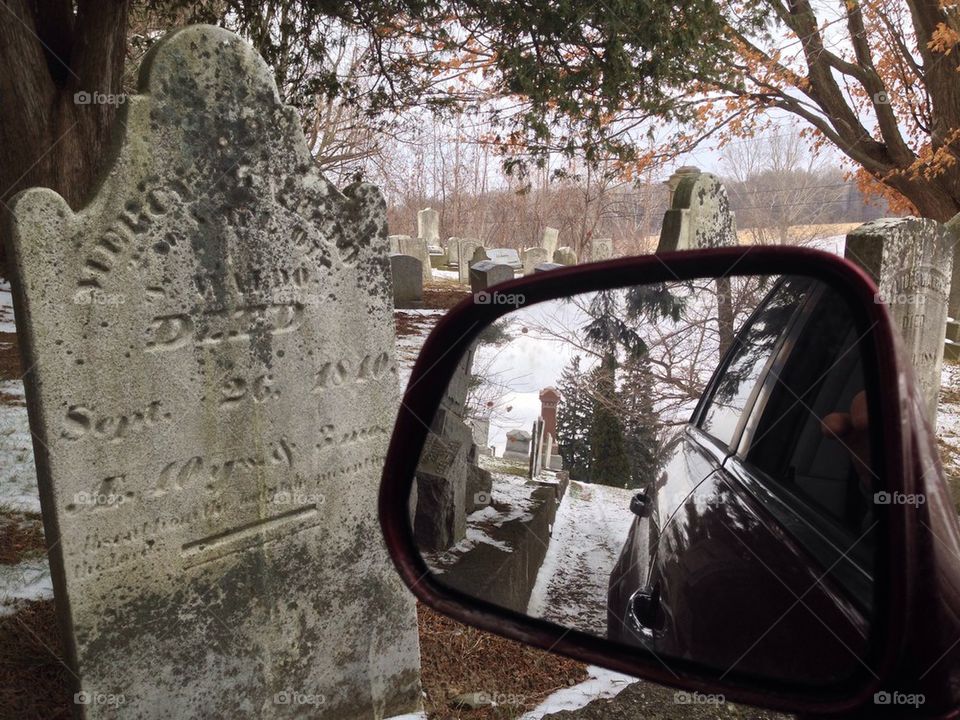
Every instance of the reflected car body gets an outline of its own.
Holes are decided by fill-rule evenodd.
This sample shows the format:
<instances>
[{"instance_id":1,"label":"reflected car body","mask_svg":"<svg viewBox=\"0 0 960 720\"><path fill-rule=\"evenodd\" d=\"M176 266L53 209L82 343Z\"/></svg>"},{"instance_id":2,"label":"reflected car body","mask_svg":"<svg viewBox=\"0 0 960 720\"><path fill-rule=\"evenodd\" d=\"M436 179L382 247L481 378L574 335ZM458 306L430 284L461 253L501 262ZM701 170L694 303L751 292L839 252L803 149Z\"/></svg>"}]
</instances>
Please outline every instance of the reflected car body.
<instances>
[{"instance_id":1,"label":"reflected car body","mask_svg":"<svg viewBox=\"0 0 960 720\"><path fill-rule=\"evenodd\" d=\"M848 408L864 387L852 328L842 326L830 292L795 280L778 282L745 323L719 365L690 421L672 444L661 472L641 494L640 510L609 581L608 637L622 642L643 645L661 656L694 659L722 671L827 684L850 677L866 654L872 607L873 536L870 509L870 485L848 444L823 434L820 419L829 412Z\"/></svg>"}]
</instances>

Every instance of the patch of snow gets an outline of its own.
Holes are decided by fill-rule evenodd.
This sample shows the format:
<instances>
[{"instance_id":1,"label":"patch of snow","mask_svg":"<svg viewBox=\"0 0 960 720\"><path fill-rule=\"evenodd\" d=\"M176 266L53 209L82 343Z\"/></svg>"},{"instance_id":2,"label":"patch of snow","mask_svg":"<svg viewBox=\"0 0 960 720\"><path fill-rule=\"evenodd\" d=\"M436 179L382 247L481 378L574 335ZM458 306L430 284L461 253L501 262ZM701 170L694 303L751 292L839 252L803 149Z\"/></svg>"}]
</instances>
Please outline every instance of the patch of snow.
<instances>
[{"instance_id":1,"label":"patch of snow","mask_svg":"<svg viewBox=\"0 0 960 720\"><path fill-rule=\"evenodd\" d=\"M539 720L546 715L566 710L576 710L597 699L612 698L629 685L635 683L636 679L630 676L594 666L588 666L589 679L574 686L556 691L533 710L522 715L520 720Z\"/></svg>"},{"instance_id":2,"label":"patch of snow","mask_svg":"<svg viewBox=\"0 0 960 720\"><path fill-rule=\"evenodd\" d=\"M607 617L607 591L610 574L618 559L635 516L629 510L631 497L636 491L602 485L571 481L557 513L547 554L539 571L527 609L529 615L544 618L565 626L605 637Z\"/></svg>"},{"instance_id":3,"label":"patch of snow","mask_svg":"<svg viewBox=\"0 0 960 720\"><path fill-rule=\"evenodd\" d=\"M459 272L456 270L443 270L435 268L432 271L433 278L436 278L455 281L459 282Z\"/></svg>"},{"instance_id":4,"label":"patch of snow","mask_svg":"<svg viewBox=\"0 0 960 720\"><path fill-rule=\"evenodd\" d=\"M0 507L8 509L40 513L40 506L32 440L25 406L19 405L0 404ZM19 381L0 381L0 393L20 397L24 395L23 384Z\"/></svg>"},{"instance_id":5,"label":"patch of snow","mask_svg":"<svg viewBox=\"0 0 960 720\"><path fill-rule=\"evenodd\" d=\"M5 280L0 280L0 332L15 333L16 331L11 290L9 281Z\"/></svg>"},{"instance_id":6,"label":"patch of snow","mask_svg":"<svg viewBox=\"0 0 960 720\"><path fill-rule=\"evenodd\" d=\"M15 565L0 565L0 616L13 614L22 602L32 600L44 600L53 598L53 590L49 564L45 555L38 558L25 560Z\"/></svg>"},{"instance_id":7,"label":"patch of snow","mask_svg":"<svg viewBox=\"0 0 960 720\"><path fill-rule=\"evenodd\" d=\"M428 717L425 712L421 711L419 712L406 714L389 718L386 720L428 720Z\"/></svg>"}]
</instances>

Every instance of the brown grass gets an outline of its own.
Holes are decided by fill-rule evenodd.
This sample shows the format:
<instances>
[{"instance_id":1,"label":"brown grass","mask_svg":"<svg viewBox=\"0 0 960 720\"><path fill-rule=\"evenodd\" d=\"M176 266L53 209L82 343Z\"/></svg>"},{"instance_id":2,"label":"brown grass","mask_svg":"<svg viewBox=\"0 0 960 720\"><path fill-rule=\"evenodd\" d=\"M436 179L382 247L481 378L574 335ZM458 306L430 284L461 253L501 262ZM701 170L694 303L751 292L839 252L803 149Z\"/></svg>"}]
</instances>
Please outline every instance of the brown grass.
<instances>
[{"instance_id":1,"label":"brown grass","mask_svg":"<svg viewBox=\"0 0 960 720\"><path fill-rule=\"evenodd\" d=\"M28 514L4 510L0 510L0 564L11 565L16 564L27 557L45 552L44 534L40 515L32 513Z\"/></svg>"},{"instance_id":2,"label":"brown grass","mask_svg":"<svg viewBox=\"0 0 960 720\"><path fill-rule=\"evenodd\" d=\"M55 616L54 602L50 600L25 603L16 614L0 618L0 718L24 720L55 720L70 718L73 708L69 687L69 671L62 660L64 653Z\"/></svg>"},{"instance_id":3,"label":"brown grass","mask_svg":"<svg viewBox=\"0 0 960 720\"><path fill-rule=\"evenodd\" d=\"M0 380L8 380L20 378L22 373L17 337L15 333L0 332Z\"/></svg>"},{"instance_id":4,"label":"brown grass","mask_svg":"<svg viewBox=\"0 0 960 720\"><path fill-rule=\"evenodd\" d=\"M484 720L514 718L535 707L554 691L582 681L587 677L586 667L581 663L558 656L457 623L420 605L418 609L422 662L422 683L426 694L425 708L429 717L438 720L457 718L465 720ZM469 710L457 707L453 699L463 694L483 692L503 701L498 707Z\"/></svg>"}]
</instances>

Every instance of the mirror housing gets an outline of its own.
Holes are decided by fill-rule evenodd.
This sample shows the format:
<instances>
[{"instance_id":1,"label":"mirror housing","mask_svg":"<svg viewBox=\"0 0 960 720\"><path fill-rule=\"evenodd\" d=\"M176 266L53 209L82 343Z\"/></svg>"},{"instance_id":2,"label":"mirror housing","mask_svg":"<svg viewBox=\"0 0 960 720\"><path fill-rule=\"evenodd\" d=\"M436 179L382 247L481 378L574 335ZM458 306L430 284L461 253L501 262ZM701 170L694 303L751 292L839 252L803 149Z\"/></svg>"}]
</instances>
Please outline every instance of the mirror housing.
<instances>
[{"instance_id":1,"label":"mirror housing","mask_svg":"<svg viewBox=\"0 0 960 720\"><path fill-rule=\"evenodd\" d=\"M387 547L402 578L422 603L456 620L549 651L670 686L705 693L723 693L728 700L806 714L878 717L888 710L873 696L879 692L923 692L927 698L924 711L954 707L958 700L949 684L957 670L949 667L960 649L949 644L960 636L960 531L919 405L910 367L905 363L886 306L876 301L877 287L861 269L835 256L815 250L778 247L737 247L634 257L554 270L499 284L480 303L468 298L443 317L430 334L413 369L390 444L379 497L380 521ZM430 424L461 358L480 332L515 306L491 301L489 297L522 298L526 305L588 292L648 283L757 274L800 275L817 279L840 293L861 316L870 354L865 376L879 388L880 416L886 420L876 432L886 468L887 492L924 493L935 499L921 508L890 504L881 515L879 530L885 564L876 568L877 597L872 642L863 670L836 687L805 688L794 684L739 675L733 672L718 678L690 660L672 658L669 669L651 652L533 618L469 596L437 581L425 564L413 536L408 505L415 474ZM917 562L921 548L926 548L941 566ZM926 607L930 614L924 619L909 614L908 608ZM638 501L629 507L636 514L650 511ZM903 707L892 707L890 717L903 717ZM943 672L932 673L938 662L944 662ZM946 558L944 548L957 557Z\"/></svg>"}]
</instances>

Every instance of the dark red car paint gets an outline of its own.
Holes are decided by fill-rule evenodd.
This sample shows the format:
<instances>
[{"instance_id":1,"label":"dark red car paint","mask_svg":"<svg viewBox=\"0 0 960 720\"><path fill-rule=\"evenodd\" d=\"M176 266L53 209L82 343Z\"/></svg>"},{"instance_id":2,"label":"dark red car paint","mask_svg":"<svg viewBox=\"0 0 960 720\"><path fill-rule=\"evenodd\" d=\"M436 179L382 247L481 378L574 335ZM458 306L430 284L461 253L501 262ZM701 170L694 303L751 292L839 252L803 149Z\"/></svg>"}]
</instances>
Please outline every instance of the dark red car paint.
<instances>
[{"instance_id":1,"label":"dark red car paint","mask_svg":"<svg viewBox=\"0 0 960 720\"><path fill-rule=\"evenodd\" d=\"M876 288L871 279L856 266L822 252L797 248L737 247L637 257L561 269L502 284L498 291L524 295L528 304L579 293L643 283L745 274L791 274L815 277L836 289L865 317L871 354L866 360L866 380L881 389L879 413L886 421L871 428L882 452L888 492L925 493L927 501L922 507L889 505L880 518L883 563L875 569L877 613L865 659L879 679L867 672L856 672L841 684L812 689L776 679L760 680L733 671L722 679L700 663L679 659L667 670L656 658L642 650L508 611L446 587L429 573L414 543L407 508L412 482L429 423L463 352L482 329L512 309L508 306L464 301L442 318L426 342L411 375L388 452L378 503L383 535L400 576L422 602L459 621L554 652L672 686L707 693L721 692L730 700L821 717L916 717L947 718L960 716L960 531L954 506L944 482L932 434L922 418L914 381L885 307L875 302ZM922 692L926 701L916 713L872 703L875 691Z\"/></svg>"}]
</instances>

